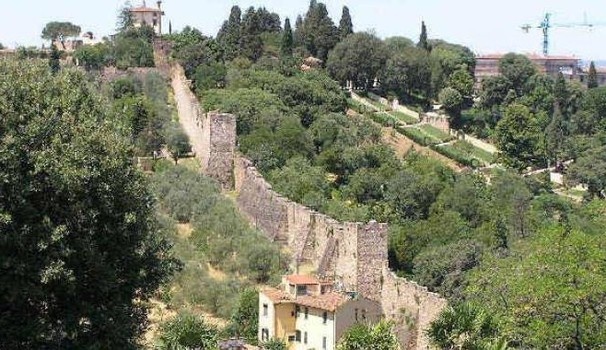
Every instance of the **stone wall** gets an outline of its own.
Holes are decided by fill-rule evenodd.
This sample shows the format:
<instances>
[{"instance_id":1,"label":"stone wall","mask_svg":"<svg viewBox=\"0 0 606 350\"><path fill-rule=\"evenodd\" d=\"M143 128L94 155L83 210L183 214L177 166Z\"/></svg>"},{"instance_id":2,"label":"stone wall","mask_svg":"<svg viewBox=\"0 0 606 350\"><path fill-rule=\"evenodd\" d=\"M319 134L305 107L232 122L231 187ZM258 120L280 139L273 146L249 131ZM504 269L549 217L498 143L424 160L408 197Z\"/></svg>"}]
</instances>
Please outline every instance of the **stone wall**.
<instances>
[{"instance_id":1,"label":"stone wall","mask_svg":"<svg viewBox=\"0 0 606 350\"><path fill-rule=\"evenodd\" d=\"M232 115L211 113L207 115L201 113L196 97L191 91L182 69L178 67L173 71L173 86L181 123L190 137L193 147L205 173L219 180L225 188L235 188L237 194L236 201L239 209L253 225L265 233L269 238L282 244L291 254L291 268L298 272L312 272L335 279L340 289L348 291L357 291L363 296L380 302L386 318L396 320L398 336L406 349L426 349L428 343L423 331L446 304L445 300L410 281L397 277L389 270L387 254L388 244L388 226L373 221L367 224L356 222L340 222L292 201L277 193L248 159L235 152L235 119Z\"/></svg>"},{"instance_id":2,"label":"stone wall","mask_svg":"<svg viewBox=\"0 0 606 350\"><path fill-rule=\"evenodd\" d=\"M233 189L234 183L233 165L236 142L236 120L233 115L217 113L202 113L202 109L195 94L191 90L191 82L186 78L182 67L175 65L172 72L172 86L181 124L188 135L194 152L201 163L202 171L207 175L219 181L223 188L229 190Z\"/></svg>"},{"instance_id":3,"label":"stone wall","mask_svg":"<svg viewBox=\"0 0 606 350\"><path fill-rule=\"evenodd\" d=\"M428 124L446 133L450 133L450 124L448 116L442 115L435 113L427 113L422 115L422 123Z\"/></svg>"}]
</instances>

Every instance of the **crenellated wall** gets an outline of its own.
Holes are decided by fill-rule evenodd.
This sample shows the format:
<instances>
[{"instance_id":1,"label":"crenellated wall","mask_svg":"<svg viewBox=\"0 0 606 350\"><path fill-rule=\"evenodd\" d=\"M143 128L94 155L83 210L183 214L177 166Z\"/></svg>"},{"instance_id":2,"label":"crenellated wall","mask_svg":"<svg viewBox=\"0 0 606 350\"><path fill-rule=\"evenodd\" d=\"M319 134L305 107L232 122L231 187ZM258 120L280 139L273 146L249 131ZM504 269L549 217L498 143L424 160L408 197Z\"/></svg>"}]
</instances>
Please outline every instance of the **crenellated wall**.
<instances>
[{"instance_id":1,"label":"crenellated wall","mask_svg":"<svg viewBox=\"0 0 606 350\"><path fill-rule=\"evenodd\" d=\"M235 188L237 206L253 225L265 233L269 238L282 244L292 254L291 265L294 271L312 272L335 279L344 290L355 291L368 298L379 301L387 318L396 321L398 336L403 346L408 349L427 349L428 345L424 330L446 304L445 300L413 282L397 277L389 270L387 253L388 247L388 225L372 221L366 224L357 222L340 222L286 198L273 190L271 186L248 159L235 152L235 117L224 114L202 114L195 96L191 91L181 68L173 71L173 86L179 110L180 121L188 134L205 173L219 180L226 189Z\"/></svg>"}]
</instances>

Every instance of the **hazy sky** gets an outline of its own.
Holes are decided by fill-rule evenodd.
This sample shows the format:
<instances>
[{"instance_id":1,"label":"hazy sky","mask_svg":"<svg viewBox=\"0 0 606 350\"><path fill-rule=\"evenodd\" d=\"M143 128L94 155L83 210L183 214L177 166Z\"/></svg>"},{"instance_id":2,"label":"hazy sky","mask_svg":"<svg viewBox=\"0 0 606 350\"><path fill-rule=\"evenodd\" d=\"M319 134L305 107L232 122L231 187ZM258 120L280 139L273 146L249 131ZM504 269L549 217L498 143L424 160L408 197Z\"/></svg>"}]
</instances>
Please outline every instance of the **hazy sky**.
<instances>
[{"instance_id":1,"label":"hazy sky","mask_svg":"<svg viewBox=\"0 0 606 350\"><path fill-rule=\"evenodd\" d=\"M426 22L430 38L439 38L466 45L478 53L490 53L514 51L540 53L542 49L542 33L540 29L532 29L527 35L519 27L524 24L538 25L546 11L552 13L552 23L572 23L583 22L585 16L590 23L602 24L593 28L551 28L550 54L575 55L584 59L606 59L606 2L601 0L372 0L325 0L331 16L336 23L340 20L342 5L350 7L355 31L373 30L381 37L399 35L418 40L421 19ZM115 26L117 13L124 0L83 1L79 0L0 0L4 16L0 24L0 42L6 46L27 45L41 45L40 33L46 22L54 20L71 21L81 26L84 31L91 31L100 36L111 34ZM165 0L163 6L166 12L164 28L168 28L168 20L172 21L174 31L190 24L208 35L215 35L221 24L227 18L231 6L237 4L244 10L248 6L264 6L269 10L276 12L283 18L290 17L293 24L297 14L305 13L309 2L305 0ZM154 1L148 1L147 6L156 6ZM133 4L138 5L142 0L132 0Z\"/></svg>"}]
</instances>

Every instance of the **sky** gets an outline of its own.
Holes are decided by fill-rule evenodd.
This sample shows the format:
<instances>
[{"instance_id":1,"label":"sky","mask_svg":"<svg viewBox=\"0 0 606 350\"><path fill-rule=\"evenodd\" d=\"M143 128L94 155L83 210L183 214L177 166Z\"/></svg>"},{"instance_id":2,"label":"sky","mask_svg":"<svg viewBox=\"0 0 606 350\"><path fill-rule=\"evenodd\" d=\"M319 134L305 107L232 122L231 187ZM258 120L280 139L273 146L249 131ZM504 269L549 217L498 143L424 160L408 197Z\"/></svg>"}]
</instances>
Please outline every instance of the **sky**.
<instances>
[{"instance_id":1,"label":"sky","mask_svg":"<svg viewBox=\"0 0 606 350\"><path fill-rule=\"evenodd\" d=\"M355 31L372 31L381 38L393 36L405 36L417 41L420 31L420 22L425 20L430 38L438 38L467 46L478 54L507 52L542 53L542 30L534 27L526 34L521 28L525 23L537 27L546 12L552 13L552 23L563 24L587 22L597 24L594 28L580 27L558 27L550 29L550 55L572 55L587 60L606 60L606 7L603 0L368 0L318 0L325 3L333 20L338 24L343 6L348 6L352 16ZM0 0L4 15L0 25L0 42L8 47L38 45L44 44L39 34L48 21L70 21L81 26L84 31L91 31L99 37L114 33L117 15L125 0ZM306 13L309 0L165 0L162 5L166 13L163 28L167 29L169 19L175 32L187 24L197 28L206 34L215 36L233 5L239 5L243 10L250 6L265 6L268 10L278 13L282 19L289 17L293 23L297 15ZM156 7L155 0L147 0L147 5ZM132 0L133 5L139 5L143 0Z\"/></svg>"}]
</instances>

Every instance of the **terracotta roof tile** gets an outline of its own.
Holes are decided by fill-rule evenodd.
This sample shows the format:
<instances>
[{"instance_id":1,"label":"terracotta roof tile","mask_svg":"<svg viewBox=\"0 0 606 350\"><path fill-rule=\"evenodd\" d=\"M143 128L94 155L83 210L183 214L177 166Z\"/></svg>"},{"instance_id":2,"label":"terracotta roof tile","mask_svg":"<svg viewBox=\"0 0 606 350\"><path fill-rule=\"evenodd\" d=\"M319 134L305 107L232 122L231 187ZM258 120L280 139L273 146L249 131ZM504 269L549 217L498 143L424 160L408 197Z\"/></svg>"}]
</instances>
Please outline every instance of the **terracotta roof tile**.
<instances>
[{"instance_id":1,"label":"terracotta roof tile","mask_svg":"<svg viewBox=\"0 0 606 350\"><path fill-rule=\"evenodd\" d=\"M269 288L264 288L261 292L271 300L275 303L278 303L291 302L292 300L289 294L279 289L273 288L267 287Z\"/></svg>"},{"instance_id":2,"label":"terracotta roof tile","mask_svg":"<svg viewBox=\"0 0 606 350\"><path fill-rule=\"evenodd\" d=\"M286 279L289 283L299 285L312 285L317 284L319 283L318 279L312 276L306 275L289 275L285 277L287 278Z\"/></svg>"},{"instance_id":3,"label":"terracotta roof tile","mask_svg":"<svg viewBox=\"0 0 606 350\"><path fill-rule=\"evenodd\" d=\"M130 12L162 12L162 10L155 8L153 8L141 6L141 7L130 8Z\"/></svg>"},{"instance_id":4,"label":"terracotta roof tile","mask_svg":"<svg viewBox=\"0 0 606 350\"><path fill-rule=\"evenodd\" d=\"M335 292L331 292L324 294L315 296L313 295L300 296L295 299L295 304L325 310L333 312L348 301L351 299L347 294Z\"/></svg>"}]
</instances>

